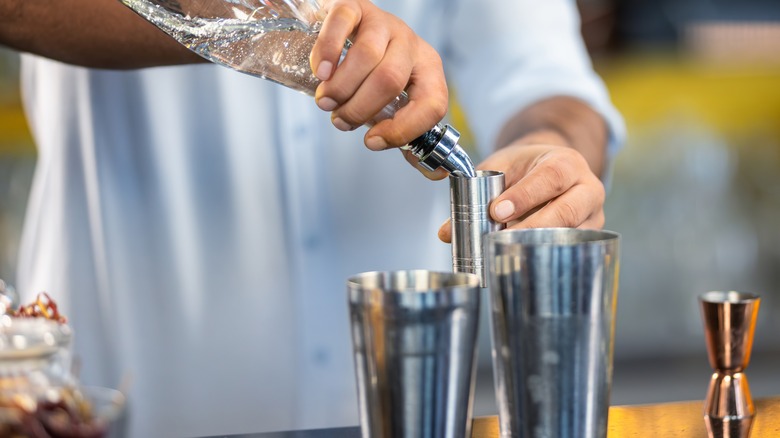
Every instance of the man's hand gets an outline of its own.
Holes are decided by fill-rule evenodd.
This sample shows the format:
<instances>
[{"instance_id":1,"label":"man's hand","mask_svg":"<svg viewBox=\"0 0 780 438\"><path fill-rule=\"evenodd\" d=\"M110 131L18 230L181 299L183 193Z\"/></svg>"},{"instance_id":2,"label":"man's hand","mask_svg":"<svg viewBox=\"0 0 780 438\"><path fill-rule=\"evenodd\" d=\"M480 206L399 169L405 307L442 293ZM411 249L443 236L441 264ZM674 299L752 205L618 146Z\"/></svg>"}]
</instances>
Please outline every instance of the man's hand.
<instances>
[{"instance_id":1,"label":"man's hand","mask_svg":"<svg viewBox=\"0 0 780 438\"><path fill-rule=\"evenodd\" d=\"M519 114L508 124L499 139L499 145L504 145L479 165L478 169L502 171L505 175L506 190L490 204L490 214L494 220L507 224L509 228L570 227L597 229L603 227L605 219L603 209L605 198L605 188L598 176L603 169L607 134L604 122L599 115L582 102L570 98L558 97L537 103ZM445 242L451 242L451 228L448 220L439 231L439 238Z\"/></svg>"},{"instance_id":2,"label":"man's hand","mask_svg":"<svg viewBox=\"0 0 780 438\"><path fill-rule=\"evenodd\" d=\"M375 150L404 146L431 128L443 118L447 111L448 99L447 87L440 57L432 47L418 36L400 19L380 9L368 0L331 0L324 3L326 16L311 55L312 69L321 82L314 98L321 109L332 112L331 121L338 129L346 131L354 129L368 122L404 90L409 94L409 103L397 112L393 118L381 121L367 131L364 141L368 149ZM346 39L353 43L342 63L338 64Z\"/></svg>"},{"instance_id":3,"label":"man's hand","mask_svg":"<svg viewBox=\"0 0 780 438\"><path fill-rule=\"evenodd\" d=\"M507 223L508 228L571 227L599 229L604 225L603 205L605 198L604 184L590 171L583 156L573 149L563 146L544 144L516 144L501 149L477 167L481 169L497 170L505 173L507 188L490 206L491 217L498 222ZM451 229L448 221L439 231L439 238L446 242L451 242Z\"/></svg>"}]
</instances>

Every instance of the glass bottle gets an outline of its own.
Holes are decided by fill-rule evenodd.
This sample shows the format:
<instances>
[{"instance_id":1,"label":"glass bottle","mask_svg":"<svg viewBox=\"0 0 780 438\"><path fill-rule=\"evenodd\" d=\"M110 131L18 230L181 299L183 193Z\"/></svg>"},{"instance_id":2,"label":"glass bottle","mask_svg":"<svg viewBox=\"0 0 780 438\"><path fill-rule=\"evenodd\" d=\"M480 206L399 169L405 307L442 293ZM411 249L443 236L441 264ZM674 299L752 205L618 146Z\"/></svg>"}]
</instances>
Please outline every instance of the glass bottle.
<instances>
[{"instance_id":1,"label":"glass bottle","mask_svg":"<svg viewBox=\"0 0 780 438\"><path fill-rule=\"evenodd\" d=\"M319 3L312 0L120 0L128 7L190 49L206 59L244 73L269 80L312 96L320 82L310 69L309 56L316 40L323 16ZM422 166L431 171L441 167L451 172L457 172L470 177L475 175L473 162L458 144L459 132L449 125L438 124L406 146L419 159ZM408 103L408 95L404 92L366 124L371 125L392 117L396 111ZM350 45L348 40L345 45L344 54Z\"/></svg>"}]
</instances>

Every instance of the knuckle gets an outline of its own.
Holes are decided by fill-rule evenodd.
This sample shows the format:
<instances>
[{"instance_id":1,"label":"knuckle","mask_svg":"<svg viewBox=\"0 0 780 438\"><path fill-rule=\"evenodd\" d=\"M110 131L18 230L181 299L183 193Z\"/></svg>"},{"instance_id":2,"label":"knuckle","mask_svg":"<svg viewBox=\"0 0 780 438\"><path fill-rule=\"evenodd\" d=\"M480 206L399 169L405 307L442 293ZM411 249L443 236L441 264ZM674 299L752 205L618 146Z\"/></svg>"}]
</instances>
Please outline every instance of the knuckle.
<instances>
[{"instance_id":1,"label":"knuckle","mask_svg":"<svg viewBox=\"0 0 780 438\"><path fill-rule=\"evenodd\" d=\"M536 203L534 193L535 189L527 184L516 184L507 191L508 198L515 204L516 208L515 215L522 214L534 208Z\"/></svg>"},{"instance_id":2,"label":"knuckle","mask_svg":"<svg viewBox=\"0 0 780 438\"><path fill-rule=\"evenodd\" d=\"M579 213L576 207L569 202L565 201L560 202L555 211L557 218L562 226L569 227L575 227L580 224Z\"/></svg>"},{"instance_id":3,"label":"knuckle","mask_svg":"<svg viewBox=\"0 0 780 438\"><path fill-rule=\"evenodd\" d=\"M519 208L524 210L530 208L535 207L532 205L534 197L530 187L526 185L519 184L514 186L513 195L516 204Z\"/></svg>"},{"instance_id":4,"label":"knuckle","mask_svg":"<svg viewBox=\"0 0 780 438\"><path fill-rule=\"evenodd\" d=\"M332 2L328 11L328 18L348 23L354 23L358 21L360 15L357 9L350 3L336 0Z\"/></svg>"},{"instance_id":5,"label":"knuckle","mask_svg":"<svg viewBox=\"0 0 780 438\"><path fill-rule=\"evenodd\" d=\"M441 120L446 116L448 109L448 102L446 93L445 92L441 98L435 98L430 101L429 105L431 112L433 118L437 121Z\"/></svg>"},{"instance_id":6,"label":"knuckle","mask_svg":"<svg viewBox=\"0 0 780 438\"><path fill-rule=\"evenodd\" d=\"M561 148L556 155L546 162L546 176L551 187L559 191L562 191L568 188L578 180L585 176L586 178L590 175L594 176L584 158L580 153L573 149L567 148Z\"/></svg>"},{"instance_id":7,"label":"knuckle","mask_svg":"<svg viewBox=\"0 0 780 438\"><path fill-rule=\"evenodd\" d=\"M396 39L400 38L409 41L415 41L419 38L417 35L407 23L397 16L389 13L385 13L382 18L383 22L387 23L393 30L393 34Z\"/></svg>"},{"instance_id":8,"label":"knuckle","mask_svg":"<svg viewBox=\"0 0 780 438\"><path fill-rule=\"evenodd\" d=\"M582 182L577 185L583 192L585 197L592 205L603 206L606 199L606 190L602 181L594 174L588 170L588 174Z\"/></svg>"},{"instance_id":9,"label":"knuckle","mask_svg":"<svg viewBox=\"0 0 780 438\"><path fill-rule=\"evenodd\" d=\"M593 189L595 192L595 197L600 206L605 202L606 196L606 190L603 183L593 175L596 180L593 185Z\"/></svg>"},{"instance_id":10,"label":"knuckle","mask_svg":"<svg viewBox=\"0 0 780 438\"><path fill-rule=\"evenodd\" d=\"M351 105L346 105L334 111L334 115L339 118L340 118L349 124L353 126L357 126L362 125L366 121L361 115L360 111L353 109Z\"/></svg>"},{"instance_id":11,"label":"knuckle","mask_svg":"<svg viewBox=\"0 0 780 438\"><path fill-rule=\"evenodd\" d=\"M371 65L376 65L381 61L384 56L386 47L380 44L378 40L371 40L367 39L350 49L347 56L354 53L355 57L358 58L361 63L365 63Z\"/></svg>"},{"instance_id":12,"label":"knuckle","mask_svg":"<svg viewBox=\"0 0 780 438\"><path fill-rule=\"evenodd\" d=\"M383 121L383 132L382 136L387 142L390 147L395 147L402 146L409 143L414 138L404 132L399 125L399 124L392 120ZM419 161L415 156L414 160Z\"/></svg>"},{"instance_id":13,"label":"knuckle","mask_svg":"<svg viewBox=\"0 0 780 438\"><path fill-rule=\"evenodd\" d=\"M599 212L592 220L593 224L592 226L599 229L604 227L605 223L605 216L603 212L604 211L599 211Z\"/></svg>"},{"instance_id":14,"label":"knuckle","mask_svg":"<svg viewBox=\"0 0 780 438\"><path fill-rule=\"evenodd\" d=\"M559 193L563 191L566 187L565 182L568 176L569 169L566 165L557 160L554 161L544 168L543 177L544 182L552 192Z\"/></svg>"},{"instance_id":15,"label":"knuckle","mask_svg":"<svg viewBox=\"0 0 780 438\"><path fill-rule=\"evenodd\" d=\"M321 83L318 87L317 94L320 95L329 97L334 100L340 105L344 104L348 99L351 96L352 92L348 87L339 83L334 83L331 81Z\"/></svg>"},{"instance_id":16,"label":"knuckle","mask_svg":"<svg viewBox=\"0 0 780 438\"><path fill-rule=\"evenodd\" d=\"M380 67L375 70L373 74L375 74L379 84L388 92L394 94L398 94L406 87L408 79L408 75L403 71L399 69L384 67Z\"/></svg>"},{"instance_id":17,"label":"knuckle","mask_svg":"<svg viewBox=\"0 0 780 438\"><path fill-rule=\"evenodd\" d=\"M425 62L435 68L443 69L443 62L440 55L434 48L424 41L420 42L422 43L416 45L421 55Z\"/></svg>"}]
</instances>

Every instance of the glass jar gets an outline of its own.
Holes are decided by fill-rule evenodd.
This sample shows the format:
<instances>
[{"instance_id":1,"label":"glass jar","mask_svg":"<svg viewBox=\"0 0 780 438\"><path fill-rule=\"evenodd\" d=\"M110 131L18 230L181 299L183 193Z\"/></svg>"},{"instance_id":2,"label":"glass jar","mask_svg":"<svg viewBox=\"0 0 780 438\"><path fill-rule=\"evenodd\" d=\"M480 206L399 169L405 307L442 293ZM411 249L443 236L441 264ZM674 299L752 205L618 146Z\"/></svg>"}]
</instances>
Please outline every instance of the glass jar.
<instances>
[{"instance_id":1,"label":"glass jar","mask_svg":"<svg viewBox=\"0 0 780 438\"><path fill-rule=\"evenodd\" d=\"M71 410L81 415L89 406L79 395L76 377L71 372L70 347L72 336L69 326L43 318L23 318L1 315L0 320L0 436L18 436L47 438L61 435L51 429L52 422L63 421L55 418L58 411L65 412Z\"/></svg>"}]
</instances>

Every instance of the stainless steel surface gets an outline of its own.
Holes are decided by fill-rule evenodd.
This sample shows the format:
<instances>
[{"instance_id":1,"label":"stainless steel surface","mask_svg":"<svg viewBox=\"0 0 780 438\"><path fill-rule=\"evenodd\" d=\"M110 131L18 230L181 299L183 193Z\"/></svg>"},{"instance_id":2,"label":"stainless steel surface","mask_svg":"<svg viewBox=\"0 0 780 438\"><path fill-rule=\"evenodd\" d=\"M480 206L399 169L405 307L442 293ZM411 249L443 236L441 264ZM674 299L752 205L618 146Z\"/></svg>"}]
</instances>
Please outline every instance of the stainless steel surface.
<instances>
[{"instance_id":1,"label":"stainless steel surface","mask_svg":"<svg viewBox=\"0 0 780 438\"><path fill-rule=\"evenodd\" d=\"M468 155L458 144L460 136L459 132L449 125L439 124L410 143L409 148L420 161L421 165L428 170L433 171L441 167L453 174L460 174L469 178L477 175L472 161Z\"/></svg>"},{"instance_id":2,"label":"stainless steel surface","mask_svg":"<svg viewBox=\"0 0 780 438\"><path fill-rule=\"evenodd\" d=\"M710 365L715 371L711 378L704 404L704 419L710 438L731 437L749 437L755 412L747 378L743 372L749 363L760 302L758 295L748 293L712 291L701 295L699 300L705 331L706 344Z\"/></svg>"},{"instance_id":3,"label":"stainless steel surface","mask_svg":"<svg viewBox=\"0 0 780 438\"><path fill-rule=\"evenodd\" d=\"M495 384L502 437L522 437L589 438L606 436L612 366L615 314L618 285L620 235L612 232L562 228L546 229L507 230L487 235Z\"/></svg>"},{"instance_id":4,"label":"stainless steel surface","mask_svg":"<svg viewBox=\"0 0 780 438\"><path fill-rule=\"evenodd\" d=\"M359 399L359 408L362 436L376 438L433 437L468 437L470 433L475 365L475 348L478 324L480 291L477 277L471 274L422 271L365 272L348 279L348 293Z\"/></svg>"},{"instance_id":5,"label":"stainless steel surface","mask_svg":"<svg viewBox=\"0 0 780 438\"><path fill-rule=\"evenodd\" d=\"M493 221L490 216L489 209L491 202L502 193L505 187L505 178L503 173L495 171L477 171L475 177L468 177L454 173L449 176L450 187L451 222L452 230L452 262L454 271L472 273L480 277L480 287L487 287L487 272L484 265L484 236L491 232L497 231L505 228L505 224Z\"/></svg>"}]
</instances>

